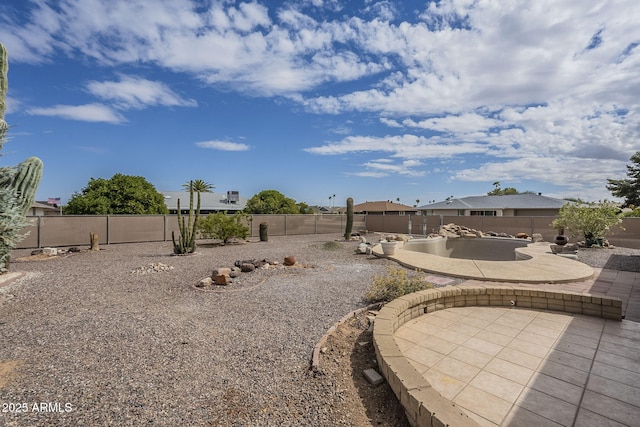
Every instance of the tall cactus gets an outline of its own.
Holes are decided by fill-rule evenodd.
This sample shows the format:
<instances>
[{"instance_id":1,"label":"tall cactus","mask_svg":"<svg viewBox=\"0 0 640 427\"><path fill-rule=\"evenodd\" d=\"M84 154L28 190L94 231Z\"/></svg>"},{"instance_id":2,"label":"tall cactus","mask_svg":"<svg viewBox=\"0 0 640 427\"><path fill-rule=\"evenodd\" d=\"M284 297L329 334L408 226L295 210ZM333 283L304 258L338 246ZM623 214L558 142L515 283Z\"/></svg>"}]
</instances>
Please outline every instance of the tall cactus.
<instances>
[{"instance_id":1,"label":"tall cactus","mask_svg":"<svg viewBox=\"0 0 640 427\"><path fill-rule=\"evenodd\" d=\"M8 130L8 125L5 120L6 104L6 98L8 87L8 67L7 50L0 42L0 151L6 139L6 135Z\"/></svg>"},{"instance_id":2,"label":"tall cactus","mask_svg":"<svg viewBox=\"0 0 640 427\"><path fill-rule=\"evenodd\" d=\"M7 271L10 252L24 236L19 233L28 224L25 217L35 198L36 191L42 177L43 164L41 160L33 156L15 167L0 167L0 274ZM8 85L8 66L7 51L4 45L0 42L0 150L7 139L7 133L9 126L5 120L6 100Z\"/></svg>"},{"instance_id":3,"label":"tall cactus","mask_svg":"<svg viewBox=\"0 0 640 427\"><path fill-rule=\"evenodd\" d=\"M188 223L185 223L185 218L182 216L180 204L180 200L178 198L177 205L178 225L179 227L180 235L177 242L173 231L172 232L172 240L175 254L185 254L194 253L196 249L196 244L195 240L197 223L199 218L200 203L200 199L198 196L198 205L194 216L193 201L194 191L193 182L191 180L189 185L190 201Z\"/></svg>"},{"instance_id":4,"label":"tall cactus","mask_svg":"<svg viewBox=\"0 0 640 427\"><path fill-rule=\"evenodd\" d=\"M18 198L18 202L21 213L25 216L35 200L36 192L42 177L43 167L43 163L38 157L30 157L18 165L11 187L13 188L15 193Z\"/></svg>"},{"instance_id":5,"label":"tall cactus","mask_svg":"<svg viewBox=\"0 0 640 427\"><path fill-rule=\"evenodd\" d=\"M349 240L351 237L352 230L353 226L354 215L353 198L349 197L346 202L347 204L346 210L347 218L346 224L345 235L344 233L345 240Z\"/></svg>"}]
</instances>

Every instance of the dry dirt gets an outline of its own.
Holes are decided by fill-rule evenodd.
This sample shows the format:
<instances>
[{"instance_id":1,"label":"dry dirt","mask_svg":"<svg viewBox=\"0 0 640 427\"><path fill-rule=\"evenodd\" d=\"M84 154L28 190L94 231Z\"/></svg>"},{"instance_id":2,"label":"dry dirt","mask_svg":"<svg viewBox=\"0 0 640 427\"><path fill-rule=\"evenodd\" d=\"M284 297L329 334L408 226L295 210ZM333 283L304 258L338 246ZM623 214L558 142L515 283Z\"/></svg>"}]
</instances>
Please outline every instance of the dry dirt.
<instances>
[{"instance_id":1,"label":"dry dirt","mask_svg":"<svg viewBox=\"0 0 640 427\"><path fill-rule=\"evenodd\" d=\"M376 387L370 384L363 376L363 370L370 368L376 368L375 353L372 341L372 334L369 330L369 323L366 317L367 312L363 312L338 326L328 338L325 345L326 350L320 357L319 375L323 377L322 380L333 383L337 389L342 391L341 408L336 408L338 412L351 414L351 425L358 426L389 426L408 427L409 425L403 409L388 384L384 382Z\"/></svg>"}]
</instances>

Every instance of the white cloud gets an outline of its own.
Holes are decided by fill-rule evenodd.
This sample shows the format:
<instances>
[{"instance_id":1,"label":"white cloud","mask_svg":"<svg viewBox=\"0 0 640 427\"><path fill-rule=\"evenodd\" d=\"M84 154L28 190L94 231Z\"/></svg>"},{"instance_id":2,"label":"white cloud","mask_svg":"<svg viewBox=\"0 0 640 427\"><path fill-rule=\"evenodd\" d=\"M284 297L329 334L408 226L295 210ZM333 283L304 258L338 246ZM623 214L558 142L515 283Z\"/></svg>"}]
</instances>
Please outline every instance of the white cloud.
<instances>
[{"instance_id":1,"label":"white cloud","mask_svg":"<svg viewBox=\"0 0 640 427\"><path fill-rule=\"evenodd\" d=\"M117 106L122 109L141 109L151 106L173 106L194 107L198 105L195 100L184 99L174 92L165 84L161 82L151 81L140 77L128 76L121 76L119 81L108 81L104 82L90 81L87 85L88 92L104 100L113 102Z\"/></svg>"},{"instance_id":2,"label":"white cloud","mask_svg":"<svg viewBox=\"0 0 640 427\"><path fill-rule=\"evenodd\" d=\"M208 141L196 142L195 145L199 147L204 148L225 151L247 151L251 149L248 145L241 143L237 143L226 141L214 141Z\"/></svg>"},{"instance_id":3,"label":"white cloud","mask_svg":"<svg viewBox=\"0 0 640 427\"><path fill-rule=\"evenodd\" d=\"M116 124L125 122L126 120L122 115L108 106L102 104L94 103L92 104L80 105L76 106L70 105L56 105L52 107L40 108L32 108L27 110L27 114L43 116L58 117L65 119L90 122L103 122Z\"/></svg>"},{"instance_id":4,"label":"white cloud","mask_svg":"<svg viewBox=\"0 0 640 427\"><path fill-rule=\"evenodd\" d=\"M0 17L0 36L17 62L42 63L59 56L80 56L108 67L157 65L166 70L191 75L208 85L219 86L255 96L285 96L315 114L366 113L388 127L389 135L369 134L354 123L349 137L306 149L313 154L381 153L399 161L474 157L481 164L451 174L457 180L535 179L564 186L582 186L590 189L624 167L624 163L640 146L640 32L640 3L636 0L540 0L533 2L453 0L425 3L424 9L399 23L401 2L368 2L360 16L351 16L338 1L307 0L296 3L211 1L208 11L197 10L195 0L112 0L65 0L55 9L42 2L34 3L29 23L11 23L10 14ZM149 105L194 106L196 102L181 96L162 83L134 77L122 77L119 82L90 82L89 92L125 110ZM64 106L30 110L51 115L103 118L98 121L122 122L124 118L103 104L88 104L92 108ZM398 173L366 170L363 176ZM366 168L375 169L387 163L370 161Z\"/></svg>"},{"instance_id":5,"label":"white cloud","mask_svg":"<svg viewBox=\"0 0 640 427\"><path fill-rule=\"evenodd\" d=\"M365 171L363 172L358 172L348 173L345 175L351 176L355 176L369 178L381 178L388 177L390 173L381 172Z\"/></svg>"}]
</instances>

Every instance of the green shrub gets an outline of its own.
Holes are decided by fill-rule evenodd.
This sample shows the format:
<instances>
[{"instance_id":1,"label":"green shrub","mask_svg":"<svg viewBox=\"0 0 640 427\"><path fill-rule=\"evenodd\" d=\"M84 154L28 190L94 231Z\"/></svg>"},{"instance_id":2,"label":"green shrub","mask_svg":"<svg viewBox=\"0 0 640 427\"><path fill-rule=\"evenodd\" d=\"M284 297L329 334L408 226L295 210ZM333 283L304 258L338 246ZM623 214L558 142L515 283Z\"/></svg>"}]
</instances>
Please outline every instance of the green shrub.
<instances>
[{"instance_id":1,"label":"green shrub","mask_svg":"<svg viewBox=\"0 0 640 427\"><path fill-rule=\"evenodd\" d=\"M573 237L583 236L585 240L588 247L595 242L597 238L605 236L611 228L620 224L621 220L620 210L614 203L606 201L598 202L571 202L564 205L560 210L558 215L551 225L555 228L568 230Z\"/></svg>"},{"instance_id":2,"label":"green shrub","mask_svg":"<svg viewBox=\"0 0 640 427\"><path fill-rule=\"evenodd\" d=\"M340 243L333 241L328 241L323 244L323 249L328 250L337 250L343 247L342 246Z\"/></svg>"},{"instance_id":3,"label":"green shrub","mask_svg":"<svg viewBox=\"0 0 640 427\"><path fill-rule=\"evenodd\" d=\"M197 224L198 230L202 238L218 239L223 240L225 244L232 238L246 239L249 234L249 228L246 224L250 217L245 212L237 212L233 215L229 216L224 212L217 212L219 213L210 214L206 217L200 219Z\"/></svg>"},{"instance_id":4,"label":"green shrub","mask_svg":"<svg viewBox=\"0 0 640 427\"><path fill-rule=\"evenodd\" d=\"M384 276L378 276L374 277L373 283L365 295L365 300L370 303L385 302L389 302L401 296L422 290L433 288L433 285L425 280L425 274L417 272L409 274L406 269L400 268L389 268Z\"/></svg>"}]
</instances>

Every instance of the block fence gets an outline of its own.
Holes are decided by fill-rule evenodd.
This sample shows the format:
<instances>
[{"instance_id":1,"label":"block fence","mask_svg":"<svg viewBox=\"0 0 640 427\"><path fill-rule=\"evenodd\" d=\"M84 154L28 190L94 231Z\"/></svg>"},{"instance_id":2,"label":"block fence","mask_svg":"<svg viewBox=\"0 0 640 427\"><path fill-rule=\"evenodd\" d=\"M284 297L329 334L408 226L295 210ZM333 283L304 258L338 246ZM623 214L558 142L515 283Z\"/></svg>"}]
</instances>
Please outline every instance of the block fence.
<instances>
[{"instance_id":1,"label":"block fence","mask_svg":"<svg viewBox=\"0 0 640 427\"><path fill-rule=\"evenodd\" d=\"M405 410L408 420L413 427L466 426L480 427L476 421L470 418L452 402L441 396L401 353L394 337L396 330L405 323L424 314L447 308L469 306L514 306L528 308L553 310L595 316L622 321L622 299L599 295L566 291L551 291L525 287L465 285L459 285L421 291L400 297L385 305L376 317L374 324L373 340L379 369Z\"/></svg>"}]
</instances>

